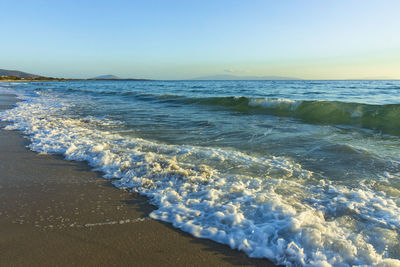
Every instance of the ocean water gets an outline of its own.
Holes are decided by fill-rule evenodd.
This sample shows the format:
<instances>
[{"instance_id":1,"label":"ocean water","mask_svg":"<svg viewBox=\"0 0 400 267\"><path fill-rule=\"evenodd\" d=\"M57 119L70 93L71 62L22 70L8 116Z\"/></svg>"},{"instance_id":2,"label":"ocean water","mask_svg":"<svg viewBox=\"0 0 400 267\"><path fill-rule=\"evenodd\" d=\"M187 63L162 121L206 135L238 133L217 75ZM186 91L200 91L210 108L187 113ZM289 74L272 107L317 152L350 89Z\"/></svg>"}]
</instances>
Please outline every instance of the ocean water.
<instances>
[{"instance_id":1,"label":"ocean water","mask_svg":"<svg viewBox=\"0 0 400 267\"><path fill-rule=\"evenodd\" d=\"M0 112L0 120L11 122L5 129L20 131L30 139L30 149L39 153L62 154L67 160L86 161L119 188L126 188L147 196L158 208L150 214L152 218L165 221L199 238L207 238L245 252L251 257L266 258L276 263L291 266L400 266L400 81L114 81L1 83L0 92L14 92L22 100L13 109Z\"/></svg>"}]
</instances>

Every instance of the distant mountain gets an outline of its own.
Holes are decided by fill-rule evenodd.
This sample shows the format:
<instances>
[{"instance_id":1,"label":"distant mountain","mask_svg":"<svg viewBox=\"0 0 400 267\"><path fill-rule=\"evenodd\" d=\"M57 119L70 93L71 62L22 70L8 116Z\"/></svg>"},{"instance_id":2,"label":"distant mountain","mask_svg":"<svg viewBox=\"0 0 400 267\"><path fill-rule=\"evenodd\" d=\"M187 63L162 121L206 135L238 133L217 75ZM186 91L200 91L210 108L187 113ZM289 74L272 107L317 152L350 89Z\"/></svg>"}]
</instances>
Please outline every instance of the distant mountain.
<instances>
[{"instance_id":1,"label":"distant mountain","mask_svg":"<svg viewBox=\"0 0 400 267\"><path fill-rule=\"evenodd\" d=\"M28 78L36 78L43 77L43 76L32 74L20 71L14 70L10 70L0 69L0 76L15 76L19 78L23 78L27 79Z\"/></svg>"},{"instance_id":2,"label":"distant mountain","mask_svg":"<svg viewBox=\"0 0 400 267\"><path fill-rule=\"evenodd\" d=\"M90 79L102 80L102 79L106 80L121 79L120 77L113 75L100 75L102 76L98 76Z\"/></svg>"},{"instance_id":3,"label":"distant mountain","mask_svg":"<svg viewBox=\"0 0 400 267\"><path fill-rule=\"evenodd\" d=\"M88 80L110 80L127 81L150 81L150 79L136 78L121 78L117 76L113 75L102 75L93 78L85 79Z\"/></svg>"},{"instance_id":4,"label":"distant mountain","mask_svg":"<svg viewBox=\"0 0 400 267\"><path fill-rule=\"evenodd\" d=\"M238 76L226 74L223 74L219 75L215 75L199 77L190 80L300 80L302 79L292 77L272 76Z\"/></svg>"}]
</instances>

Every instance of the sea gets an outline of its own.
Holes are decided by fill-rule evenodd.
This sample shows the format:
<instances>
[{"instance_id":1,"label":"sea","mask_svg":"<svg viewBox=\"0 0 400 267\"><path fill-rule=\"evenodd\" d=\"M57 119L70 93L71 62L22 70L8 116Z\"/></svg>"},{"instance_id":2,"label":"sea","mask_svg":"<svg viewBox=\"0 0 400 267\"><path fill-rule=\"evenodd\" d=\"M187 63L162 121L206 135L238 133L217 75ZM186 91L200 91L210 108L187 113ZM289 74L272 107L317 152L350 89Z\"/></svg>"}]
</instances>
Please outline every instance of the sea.
<instances>
[{"instance_id":1,"label":"sea","mask_svg":"<svg viewBox=\"0 0 400 267\"><path fill-rule=\"evenodd\" d=\"M0 120L9 122L5 129L19 131L30 140L29 149L42 154L60 154L67 160L87 162L95 171L99 171L117 187L145 195L157 208L149 215L154 219L164 221L198 238L210 239L246 253L249 257L266 258L277 264L289 266L400 266L400 81L301 81L76 81L54 82L2 82L0 91L16 94L21 101L13 108L0 113Z\"/></svg>"}]
</instances>

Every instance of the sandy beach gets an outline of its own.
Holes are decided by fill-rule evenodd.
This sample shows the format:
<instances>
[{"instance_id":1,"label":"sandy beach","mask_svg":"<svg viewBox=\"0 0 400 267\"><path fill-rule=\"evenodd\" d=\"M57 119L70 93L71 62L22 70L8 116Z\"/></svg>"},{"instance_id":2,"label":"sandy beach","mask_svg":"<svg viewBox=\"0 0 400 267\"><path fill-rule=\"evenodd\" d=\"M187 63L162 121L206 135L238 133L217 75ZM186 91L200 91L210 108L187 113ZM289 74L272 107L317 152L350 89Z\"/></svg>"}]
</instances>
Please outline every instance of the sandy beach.
<instances>
[{"instance_id":1,"label":"sandy beach","mask_svg":"<svg viewBox=\"0 0 400 267\"><path fill-rule=\"evenodd\" d=\"M266 260L248 258L244 253L232 250L228 247L208 240L195 238L165 223L149 219L148 215L154 209L144 197L113 187L110 182L102 178L100 173L92 172L87 164L63 160L61 156L40 155L27 149L28 141L17 132L0 129L0 266L232 266L236 265L247 266L275 266ZM10 108L16 100L13 95L0 95L0 110ZM1 128L6 124L2 123Z\"/></svg>"}]
</instances>

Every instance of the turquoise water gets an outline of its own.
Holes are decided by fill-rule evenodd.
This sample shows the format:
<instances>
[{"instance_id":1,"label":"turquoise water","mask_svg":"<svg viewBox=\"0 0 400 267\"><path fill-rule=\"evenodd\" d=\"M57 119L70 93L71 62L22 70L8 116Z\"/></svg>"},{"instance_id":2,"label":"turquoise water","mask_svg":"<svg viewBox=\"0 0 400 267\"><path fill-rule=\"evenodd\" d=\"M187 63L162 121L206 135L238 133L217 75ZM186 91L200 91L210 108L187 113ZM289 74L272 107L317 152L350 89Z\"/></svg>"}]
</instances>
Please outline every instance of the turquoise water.
<instances>
[{"instance_id":1,"label":"turquoise water","mask_svg":"<svg viewBox=\"0 0 400 267\"><path fill-rule=\"evenodd\" d=\"M277 263L289 265L377 265L400 266L400 81L133 81L98 81L82 82L61 82L1 83L0 87L17 93L23 100L14 109L1 113L0 118L12 122L8 129L19 129L30 138L32 151L61 154L70 160L84 160L100 171L118 187L127 188L148 196L158 209L151 214L153 218L171 222L174 226L201 238L208 238L244 251L251 257L265 257Z\"/></svg>"}]
</instances>

